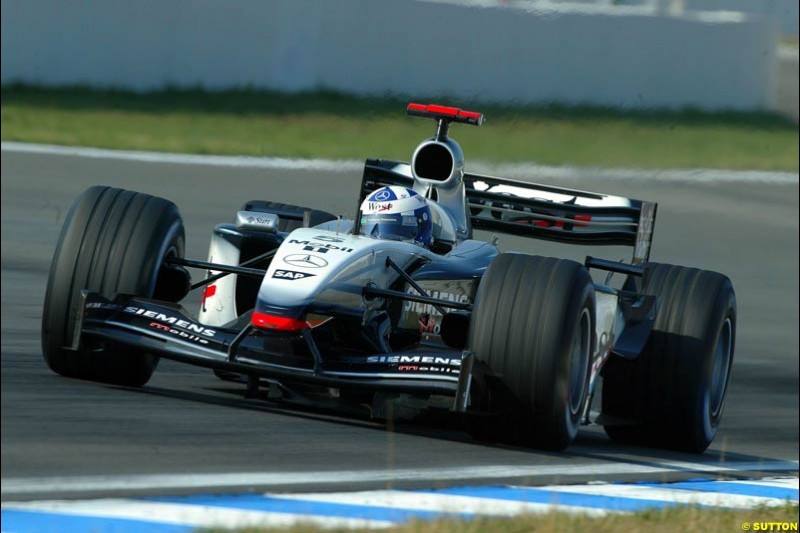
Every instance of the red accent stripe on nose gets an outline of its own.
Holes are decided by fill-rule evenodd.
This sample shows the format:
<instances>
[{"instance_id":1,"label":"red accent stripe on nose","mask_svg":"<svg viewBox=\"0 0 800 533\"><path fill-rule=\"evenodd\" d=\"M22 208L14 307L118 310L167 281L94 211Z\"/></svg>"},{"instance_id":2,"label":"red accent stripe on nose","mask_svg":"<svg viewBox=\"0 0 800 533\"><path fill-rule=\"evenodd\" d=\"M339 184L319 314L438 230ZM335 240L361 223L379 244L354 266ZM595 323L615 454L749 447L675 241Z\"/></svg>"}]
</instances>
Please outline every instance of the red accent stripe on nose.
<instances>
[{"instance_id":1,"label":"red accent stripe on nose","mask_svg":"<svg viewBox=\"0 0 800 533\"><path fill-rule=\"evenodd\" d=\"M251 320L251 324L256 327L270 330L285 331L298 331L309 327L309 324L304 320L280 316L254 311Z\"/></svg>"}]
</instances>

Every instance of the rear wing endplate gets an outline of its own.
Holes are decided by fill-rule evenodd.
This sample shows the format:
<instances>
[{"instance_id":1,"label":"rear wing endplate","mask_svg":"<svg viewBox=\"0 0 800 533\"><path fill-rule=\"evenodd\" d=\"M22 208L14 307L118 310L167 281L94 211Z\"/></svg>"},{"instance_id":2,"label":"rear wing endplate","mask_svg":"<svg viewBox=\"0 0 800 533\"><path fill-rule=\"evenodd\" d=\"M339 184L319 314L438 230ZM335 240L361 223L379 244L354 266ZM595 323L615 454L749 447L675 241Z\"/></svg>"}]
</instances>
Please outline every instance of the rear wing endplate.
<instances>
[{"instance_id":1,"label":"rear wing endplate","mask_svg":"<svg viewBox=\"0 0 800 533\"><path fill-rule=\"evenodd\" d=\"M633 247L633 264L648 262L657 208L656 203L560 187L465 173L464 178L466 200L471 228L567 243L590 245L623 245ZM369 193L383 186L394 185L413 187L414 181L408 164L384 160L367 160L362 178L359 200L359 205Z\"/></svg>"}]
</instances>

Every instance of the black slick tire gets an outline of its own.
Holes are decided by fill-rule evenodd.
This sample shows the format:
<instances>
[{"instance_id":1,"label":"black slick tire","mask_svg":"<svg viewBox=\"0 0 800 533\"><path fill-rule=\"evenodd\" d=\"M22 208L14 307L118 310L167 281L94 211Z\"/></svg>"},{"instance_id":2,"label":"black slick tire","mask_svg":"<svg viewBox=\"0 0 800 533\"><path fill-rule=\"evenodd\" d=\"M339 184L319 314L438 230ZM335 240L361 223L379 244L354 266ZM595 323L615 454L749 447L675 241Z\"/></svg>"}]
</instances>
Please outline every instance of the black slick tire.
<instances>
[{"instance_id":1,"label":"black slick tire","mask_svg":"<svg viewBox=\"0 0 800 533\"><path fill-rule=\"evenodd\" d=\"M76 351L70 349L76 319L80 312L80 293L85 289L109 298L117 294L127 294L145 297L157 297L159 291L175 293L167 288L159 286L159 273L166 255L184 256L184 229L178 209L172 202L145 194L108 187L96 186L88 189L76 200L67 216L55 250L47 284L42 321L42 348L45 361L54 372L69 377L128 386L140 386L148 381L158 362L158 357L119 346L88 344Z\"/></svg>"},{"instance_id":2,"label":"black slick tire","mask_svg":"<svg viewBox=\"0 0 800 533\"><path fill-rule=\"evenodd\" d=\"M648 445L698 453L703 452L715 437L722 415L734 354L737 313L735 294L730 279L719 273L672 265L649 263L645 266L642 293L659 297L660 306L650 339L638 358L631 361L612 356L603 369L603 388L602 403L603 415L618 423L604 426L606 433L614 440L626 443Z\"/></svg>"},{"instance_id":3,"label":"black slick tire","mask_svg":"<svg viewBox=\"0 0 800 533\"><path fill-rule=\"evenodd\" d=\"M576 437L587 395L591 358L594 351L595 296L593 283L586 269L575 261L518 254L501 254L490 265L479 286L469 332L468 346L488 371L487 390L492 391L491 381L495 381L491 410L500 410L500 416L480 419L477 432L480 439L523 444L545 449L560 450L566 448Z\"/></svg>"}]
</instances>

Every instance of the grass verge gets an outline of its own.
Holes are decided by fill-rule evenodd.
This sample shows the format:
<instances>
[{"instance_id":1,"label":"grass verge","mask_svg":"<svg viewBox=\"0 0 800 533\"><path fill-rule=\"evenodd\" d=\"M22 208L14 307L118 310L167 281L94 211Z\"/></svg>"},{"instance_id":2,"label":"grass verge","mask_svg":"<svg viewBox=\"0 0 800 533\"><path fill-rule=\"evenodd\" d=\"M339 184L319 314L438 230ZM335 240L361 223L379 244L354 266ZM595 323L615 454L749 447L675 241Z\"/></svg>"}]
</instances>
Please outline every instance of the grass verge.
<instances>
[{"instance_id":1,"label":"grass verge","mask_svg":"<svg viewBox=\"0 0 800 533\"><path fill-rule=\"evenodd\" d=\"M406 100L397 98L361 98L323 91L295 94L249 90L210 92L198 90L165 90L143 94L110 90L106 91L78 88L49 89L18 85L2 87L2 139L28 142L191 153L363 159L370 156L407 160L418 142L434 133L433 122L404 116ZM798 126L776 115L761 113L704 113L697 111L623 111L601 108L551 106L537 107L502 107L440 98L436 100L466 108L475 107L487 115L487 124L481 128L457 125L450 132L461 144L468 159L510 162L534 161L540 164L643 168L696 167L798 171Z\"/></svg>"},{"instance_id":2,"label":"grass verge","mask_svg":"<svg viewBox=\"0 0 800 533\"><path fill-rule=\"evenodd\" d=\"M553 512L546 514L497 519L481 518L469 521L461 520L441 520L430 522L415 521L391 529L375 530L390 533L563 533L572 532L613 533L623 532L628 533L733 533L745 531L797 531L798 505L793 504L777 508L766 508L743 511L702 509L695 507L679 507L648 511L632 514L613 514L602 517L593 517ZM320 530L311 526L298 526L293 528L266 529L262 528L240 529L235 533L273 533L277 532L308 533ZM352 530L329 530L339 533ZM784 529L781 524L789 524L789 529ZM768 523L779 524L769 528ZM222 533L223 529L212 531Z\"/></svg>"}]
</instances>

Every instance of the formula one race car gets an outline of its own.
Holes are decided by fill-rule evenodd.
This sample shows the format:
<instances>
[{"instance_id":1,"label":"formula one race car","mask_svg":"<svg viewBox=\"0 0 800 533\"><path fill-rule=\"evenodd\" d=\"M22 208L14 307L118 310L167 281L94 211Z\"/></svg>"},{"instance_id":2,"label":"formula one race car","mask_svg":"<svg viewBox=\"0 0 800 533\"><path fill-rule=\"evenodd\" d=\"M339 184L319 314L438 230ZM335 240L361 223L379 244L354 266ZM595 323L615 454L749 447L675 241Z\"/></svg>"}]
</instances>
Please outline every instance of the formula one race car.
<instances>
[{"instance_id":1,"label":"formula one race car","mask_svg":"<svg viewBox=\"0 0 800 533\"><path fill-rule=\"evenodd\" d=\"M208 262L184 258L184 228L177 208L170 200L98 185L81 194L69 212L54 255L44 305L42 339L44 358L51 369L64 376L130 386L145 385L161 357L211 368L222 379L243 380L251 397L268 387L268 397L366 405L377 418L406 413L445 408L464 419L477 437L550 449L566 449L583 423L601 423L611 439L702 452L713 440L721 418L735 345L736 303L731 281L720 273L648 262L656 210L654 203L570 189L465 173L462 150L447 134L451 123L482 125L483 115L450 107L410 104L408 114L436 119L438 132L417 147L410 163L367 159L355 219L340 218L319 210L266 201L248 201L231 222L218 225L212 235ZM629 245L634 249L630 264L588 257L584 262L499 251L493 243L473 239L473 229L582 245ZM178 304L190 290L203 288L201 309L196 317ZM593 282L589 269L608 272L604 283ZM192 283L187 268L205 271L205 279ZM596 389L601 409L590 409Z\"/></svg>"}]
</instances>

